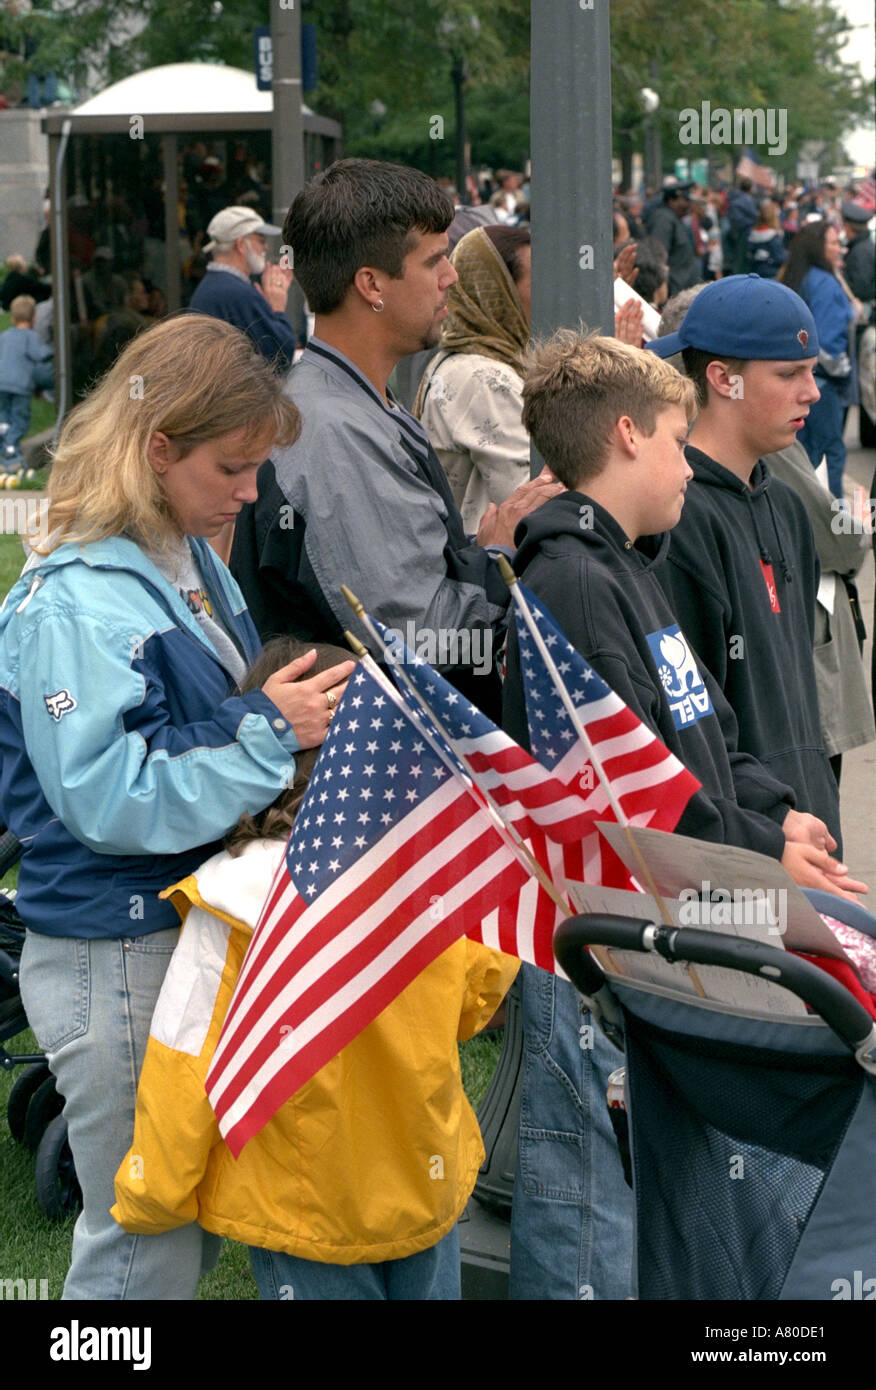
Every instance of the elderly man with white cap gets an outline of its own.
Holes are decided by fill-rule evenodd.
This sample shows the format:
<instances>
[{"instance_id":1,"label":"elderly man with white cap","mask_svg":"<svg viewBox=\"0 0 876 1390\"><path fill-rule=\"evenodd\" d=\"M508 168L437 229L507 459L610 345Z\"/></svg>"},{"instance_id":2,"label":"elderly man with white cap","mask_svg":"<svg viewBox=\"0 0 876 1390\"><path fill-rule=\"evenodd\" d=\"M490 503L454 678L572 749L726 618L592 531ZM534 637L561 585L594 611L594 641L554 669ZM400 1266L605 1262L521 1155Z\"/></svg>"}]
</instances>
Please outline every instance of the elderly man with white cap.
<instances>
[{"instance_id":1,"label":"elderly man with white cap","mask_svg":"<svg viewBox=\"0 0 876 1390\"><path fill-rule=\"evenodd\" d=\"M208 224L207 231L210 238L203 249L212 252L212 259L189 304L189 309L225 320L248 334L254 345L273 365L277 373L285 373L291 365L296 345L295 334L285 314L288 291L293 278L291 270L267 262L267 236L280 236L281 229L265 222L255 210L244 206L230 206L217 213ZM261 285L252 284L250 276L262 276Z\"/></svg>"}]
</instances>

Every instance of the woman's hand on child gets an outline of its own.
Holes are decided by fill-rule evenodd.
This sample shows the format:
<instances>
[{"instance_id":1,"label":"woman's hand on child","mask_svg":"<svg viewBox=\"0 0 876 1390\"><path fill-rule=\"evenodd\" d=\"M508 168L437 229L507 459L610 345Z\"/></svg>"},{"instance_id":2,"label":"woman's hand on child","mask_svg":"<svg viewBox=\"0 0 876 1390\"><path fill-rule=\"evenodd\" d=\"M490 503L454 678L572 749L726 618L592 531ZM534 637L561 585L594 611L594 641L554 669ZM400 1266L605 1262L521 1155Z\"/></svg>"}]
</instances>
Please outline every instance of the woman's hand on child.
<instances>
[{"instance_id":1,"label":"woman's hand on child","mask_svg":"<svg viewBox=\"0 0 876 1390\"><path fill-rule=\"evenodd\" d=\"M781 862L789 876L800 886L822 890L854 902L858 901L857 894L868 892L867 884L848 877L848 868L825 851L810 844L794 842L787 842Z\"/></svg>"},{"instance_id":2,"label":"woman's hand on child","mask_svg":"<svg viewBox=\"0 0 876 1390\"><path fill-rule=\"evenodd\" d=\"M320 746L326 736L335 707L345 691L347 679L355 668L355 661L344 662L330 668L307 680L299 679L313 664L316 658L316 651L312 650L274 673L262 687L263 693L274 703L290 724L302 749Z\"/></svg>"}]
</instances>

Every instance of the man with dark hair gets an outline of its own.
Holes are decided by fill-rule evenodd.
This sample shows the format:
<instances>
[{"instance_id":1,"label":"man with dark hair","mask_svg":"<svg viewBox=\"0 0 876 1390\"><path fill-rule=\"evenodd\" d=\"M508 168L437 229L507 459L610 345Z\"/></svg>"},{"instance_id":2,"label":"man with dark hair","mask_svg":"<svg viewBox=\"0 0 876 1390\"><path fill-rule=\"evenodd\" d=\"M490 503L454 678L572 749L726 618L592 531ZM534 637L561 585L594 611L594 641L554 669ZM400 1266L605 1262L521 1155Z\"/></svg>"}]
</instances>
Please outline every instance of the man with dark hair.
<instances>
[{"instance_id":1,"label":"man with dark hair","mask_svg":"<svg viewBox=\"0 0 876 1390\"><path fill-rule=\"evenodd\" d=\"M646 302L659 311L668 300L668 264L666 251L662 243L654 237L648 236L636 243L636 268L638 272L635 282L635 290Z\"/></svg>"},{"instance_id":2,"label":"man with dark hair","mask_svg":"<svg viewBox=\"0 0 876 1390\"><path fill-rule=\"evenodd\" d=\"M874 216L873 210L848 199L840 204L847 244L843 272L852 294L871 310L876 299L876 251L867 226Z\"/></svg>"},{"instance_id":3,"label":"man with dark hair","mask_svg":"<svg viewBox=\"0 0 876 1390\"><path fill-rule=\"evenodd\" d=\"M691 232L682 220L691 209L690 192L694 186L692 182L680 182L674 179L667 179L664 184L661 201L645 212L645 225L649 236L656 238L666 249L669 265L669 296L674 295L696 283L701 277L700 267L695 251Z\"/></svg>"},{"instance_id":4,"label":"man with dark hair","mask_svg":"<svg viewBox=\"0 0 876 1390\"><path fill-rule=\"evenodd\" d=\"M728 218L727 243L729 255L730 269L733 274L743 274L747 268L748 254L748 237L757 220L757 204L752 193L753 185L748 177L739 177L736 186L729 191L727 199L727 212Z\"/></svg>"},{"instance_id":5,"label":"man with dark hair","mask_svg":"<svg viewBox=\"0 0 876 1390\"><path fill-rule=\"evenodd\" d=\"M421 425L395 402L386 381L401 356L438 343L448 290L458 277L446 256L453 204L430 177L415 170L371 160L349 159L336 162L299 192L287 215L283 233L300 284L316 316L315 333L291 375L287 388L302 413L302 434L294 446L276 451L259 472L257 501L243 509L237 524L230 563L262 636L286 631L310 640L341 641L344 628L357 626L340 591L346 582L371 613L414 645L425 630L439 667L480 707L498 714L498 678L492 661L493 639L504 623L509 594L486 547L512 547L516 522L561 488L545 476L522 485L500 507L490 506L475 537L467 536L440 464Z\"/></svg>"}]
</instances>

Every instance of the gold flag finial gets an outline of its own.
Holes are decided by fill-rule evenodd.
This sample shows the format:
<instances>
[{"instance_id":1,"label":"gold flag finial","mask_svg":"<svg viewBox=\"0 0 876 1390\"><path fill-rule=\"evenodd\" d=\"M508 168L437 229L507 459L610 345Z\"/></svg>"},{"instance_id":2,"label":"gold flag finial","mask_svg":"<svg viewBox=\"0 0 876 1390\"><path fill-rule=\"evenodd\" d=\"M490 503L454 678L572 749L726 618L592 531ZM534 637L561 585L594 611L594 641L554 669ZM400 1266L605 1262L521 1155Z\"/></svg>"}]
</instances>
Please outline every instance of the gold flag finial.
<instances>
[{"instance_id":1,"label":"gold flag finial","mask_svg":"<svg viewBox=\"0 0 876 1390\"><path fill-rule=\"evenodd\" d=\"M500 554L496 556L502 577L505 582L510 588L518 582L517 577L510 563L504 555Z\"/></svg>"},{"instance_id":2,"label":"gold flag finial","mask_svg":"<svg viewBox=\"0 0 876 1390\"><path fill-rule=\"evenodd\" d=\"M347 586L342 584L341 591L346 601L359 618L364 614L364 607L361 602L351 590Z\"/></svg>"},{"instance_id":3,"label":"gold flag finial","mask_svg":"<svg viewBox=\"0 0 876 1390\"><path fill-rule=\"evenodd\" d=\"M349 631L345 629L344 637L356 656L360 658L368 655L367 648Z\"/></svg>"}]
</instances>

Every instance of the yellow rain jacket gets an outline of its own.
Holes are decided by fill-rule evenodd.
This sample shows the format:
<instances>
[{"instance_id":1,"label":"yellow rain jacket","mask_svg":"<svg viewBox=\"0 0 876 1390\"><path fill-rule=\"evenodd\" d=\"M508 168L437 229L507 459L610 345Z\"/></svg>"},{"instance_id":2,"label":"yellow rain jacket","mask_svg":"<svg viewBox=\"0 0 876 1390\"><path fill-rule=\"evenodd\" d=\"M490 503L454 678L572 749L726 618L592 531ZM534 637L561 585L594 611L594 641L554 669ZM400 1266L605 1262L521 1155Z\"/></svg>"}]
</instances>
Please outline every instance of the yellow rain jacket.
<instances>
[{"instance_id":1,"label":"yellow rain jacket","mask_svg":"<svg viewBox=\"0 0 876 1390\"><path fill-rule=\"evenodd\" d=\"M454 1226L470 1195L485 1153L477 1121L463 1091L457 1045L487 1024L515 977L520 961L464 939L457 941L423 971L385 1011L278 1111L235 1161L223 1140L203 1087L246 948L284 847L278 841L254 841L236 858L220 853L168 892L185 922L155 1009L138 1092L133 1145L116 1174L114 1217L127 1231L152 1234L196 1221L209 1231L250 1244L318 1261L343 1265L402 1258L431 1247Z\"/></svg>"}]
</instances>

